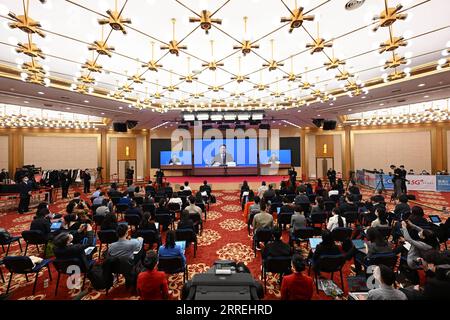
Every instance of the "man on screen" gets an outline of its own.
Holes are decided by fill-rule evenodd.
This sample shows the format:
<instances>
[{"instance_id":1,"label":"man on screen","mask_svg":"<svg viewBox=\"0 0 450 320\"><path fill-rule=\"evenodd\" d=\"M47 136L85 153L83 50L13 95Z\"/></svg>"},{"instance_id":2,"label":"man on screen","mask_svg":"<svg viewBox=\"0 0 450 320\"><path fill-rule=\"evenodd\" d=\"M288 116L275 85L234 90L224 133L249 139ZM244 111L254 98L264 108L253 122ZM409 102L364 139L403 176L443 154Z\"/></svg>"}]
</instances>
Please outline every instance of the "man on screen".
<instances>
[{"instance_id":1,"label":"man on screen","mask_svg":"<svg viewBox=\"0 0 450 320\"><path fill-rule=\"evenodd\" d=\"M169 165L178 165L182 164L181 161L175 153L173 153L170 160L169 161Z\"/></svg>"},{"instance_id":2,"label":"man on screen","mask_svg":"<svg viewBox=\"0 0 450 320\"><path fill-rule=\"evenodd\" d=\"M217 164L221 165L225 165L230 162L234 162L234 160L233 156L229 153L227 153L226 146L225 144L224 144L220 146L219 153L215 155L214 159L213 157L212 165L217 165Z\"/></svg>"},{"instance_id":3,"label":"man on screen","mask_svg":"<svg viewBox=\"0 0 450 320\"><path fill-rule=\"evenodd\" d=\"M276 153L271 153L271 155L268 160L268 164L276 164L280 162L279 159L279 158Z\"/></svg>"}]
</instances>

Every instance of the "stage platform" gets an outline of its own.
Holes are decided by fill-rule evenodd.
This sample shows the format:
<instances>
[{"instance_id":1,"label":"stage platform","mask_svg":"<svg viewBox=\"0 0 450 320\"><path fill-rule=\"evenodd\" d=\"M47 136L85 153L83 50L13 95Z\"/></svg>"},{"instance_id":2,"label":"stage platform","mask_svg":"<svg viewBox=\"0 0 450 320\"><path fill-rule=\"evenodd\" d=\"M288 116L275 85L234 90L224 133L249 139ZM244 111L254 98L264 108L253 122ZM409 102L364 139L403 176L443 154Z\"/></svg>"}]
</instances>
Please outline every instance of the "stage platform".
<instances>
[{"instance_id":1,"label":"stage platform","mask_svg":"<svg viewBox=\"0 0 450 320\"><path fill-rule=\"evenodd\" d=\"M245 180L247 181L252 189L256 189L260 186L262 181L266 181L267 184L272 183L276 183L277 187L281 181L290 179L287 175L278 175L274 176L229 176L225 177L221 176L209 177L195 177L191 176L169 177L166 178L171 184L175 186L175 190L178 190L177 185L183 185L184 181L189 181L189 184L193 190L198 190L199 186L206 180L212 185L213 190L236 190L241 183Z\"/></svg>"}]
</instances>

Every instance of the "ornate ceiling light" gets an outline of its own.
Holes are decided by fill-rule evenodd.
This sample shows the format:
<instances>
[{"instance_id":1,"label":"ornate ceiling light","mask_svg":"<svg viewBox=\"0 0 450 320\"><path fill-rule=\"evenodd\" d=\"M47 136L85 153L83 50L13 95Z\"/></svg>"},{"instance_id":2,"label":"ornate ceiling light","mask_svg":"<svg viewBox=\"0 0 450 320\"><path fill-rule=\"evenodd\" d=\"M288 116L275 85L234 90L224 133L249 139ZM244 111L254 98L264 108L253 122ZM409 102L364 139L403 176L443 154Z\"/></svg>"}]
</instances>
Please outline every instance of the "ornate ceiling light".
<instances>
[{"instance_id":1,"label":"ornate ceiling light","mask_svg":"<svg viewBox=\"0 0 450 320\"><path fill-rule=\"evenodd\" d=\"M239 46L235 45L234 47L233 45L233 49L240 49L242 53L244 56L248 54L254 49L258 49L260 45L254 44L250 41L251 40L245 39L241 42L241 45ZM247 34L247 21L248 17L245 16L243 19L244 19L244 38Z\"/></svg>"},{"instance_id":2,"label":"ornate ceiling light","mask_svg":"<svg viewBox=\"0 0 450 320\"><path fill-rule=\"evenodd\" d=\"M329 41L326 42L323 38L320 37L319 28L319 23L317 23L317 38L313 40L313 42L306 45L306 48L311 48L311 52L310 53L312 54L322 52L327 46L327 48L332 47L332 43Z\"/></svg>"},{"instance_id":3,"label":"ornate ceiling light","mask_svg":"<svg viewBox=\"0 0 450 320\"><path fill-rule=\"evenodd\" d=\"M275 83L276 81L276 90L269 95L273 96L275 98L281 98L279 97L284 96L284 92L283 94L279 89L279 80L277 76Z\"/></svg>"},{"instance_id":4,"label":"ornate ceiling light","mask_svg":"<svg viewBox=\"0 0 450 320\"><path fill-rule=\"evenodd\" d=\"M390 8L388 6L387 0L384 1L385 8L381 13L373 18L374 21L377 21L377 23L373 29L373 31L377 31L380 27L388 27L392 25L395 21L400 20L404 20L407 18L407 14L401 13L400 14L400 10L404 7L400 4L399 3L396 7Z\"/></svg>"},{"instance_id":5,"label":"ornate ceiling light","mask_svg":"<svg viewBox=\"0 0 450 320\"><path fill-rule=\"evenodd\" d=\"M29 15L29 0L28 0L26 6L24 0L23 4L24 14L22 15L17 15L13 12L9 12L8 15L15 22L11 22L8 24L11 29L17 28L24 32L28 34L37 34L42 37L45 38L45 33L40 30L41 26L39 22L32 19ZM45 3L45 0L40 0L41 3Z\"/></svg>"},{"instance_id":6,"label":"ornate ceiling light","mask_svg":"<svg viewBox=\"0 0 450 320\"><path fill-rule=\"evenodd\" d=\"M164 97L164 95L159 92L159 82L160 81L156 80L156 90L154 94L152 95L154 99L157 99L158 100Z\"/></svg>"},{"instance_id":7,"label":"ornate ceiling light","mask_svg":"<svg viewBox=\"0 0 450 320\"><path fill-rule=\"evenodd\" d=\"M303 14L304 8L302 7L297 8L297 1L295 1L295 6L294 10L287 9L290 11L291 15L290 17L282 17L281 19L281 23L283 23L290 22L290 26L289 33L292 33L293 29L301 27L304 21L313 21L314 19L314 15L305 15Z\"/></svg>"},{"instance_id":8,"label":"ornate ceiling light","mask_svg":"<svg viewBox=\"0 0 450 320\"><path fill-rule=\"evenodd\" d=\"M202 93L193 93L189 95L191 96L191 97L195 99L199 99L200 97L204 97L204 94Z\"/></svg>"},{"instance_id":9,"label":"ornate ceiling light","mask_svg":"<svg viewBox=\"0 0 450 320\"><path fill-rule=\"evenodd\" d=\"M91 77L89 73L85 74L84 74L77 78L77 81L81 82L85 84L93 84L95 83L95 79L92 77Z\"/></svg>"},{"instance_id":10,"label":"ornate ceiling light","mask_svg":"<svg viewBox=\"0 0 450 320\"><path fill-rule=\"evenodd\" d=\"M102 25L101 36L101 40L98 40L94 41L90 46L89 44L88 50L92 51L96 51L99 55L106 55L109 57L111 57L112 56L111 51L114 51L115 49L114 47L110 46L107 45L106 41L102 40L104 39L103 31L103 27Z\"/></svg>"},{"instance_id":11,"label":"ornate ceiling light","mask_svg":"<svg viewBox=\"0 0 450 320\"><path fill-rule=\"evenodd\" d=\"M223 20L219 19L212 18L212 14L208 11L206 10L202 10L198 17L191 17L189 18L189 22L194 23L200 22L200 26L202 30L205 30L205 33L208 34L210 29L211 29L213 23L221 25L222 21Z\"/></svg>"},{"instance_id":12,"label":"ornate ceiling light","mask_svg":"<svg viewBox=\"0 0 450 320\"><path fill-rule=\"evenodd\" d=\"M403 71L398 71L396 68L395 71L387 75L383 75L383 79L384 77L385 81L390 81L388 82L399 80L404 78L408 76L408 73Z\"/></svg>"},{"instance_id":13,"label":"ornate ceiling light","mask_svg":"<svg viewBox=\"0 0 450 320\"><path fill-rule=\"evenodd\" d=\"M293 82L301 78L301 76L297 75L293 72L293 56L290 57L291 63L291 69L289 74L284 76L283 75L283 79L287 79L289 83L290 82Z\"/></svg>"},{"instance_id":14,"label":"ornate ceiling light","mask_svg":"<svg viewBox=\"0 0 450 320\"><path fill-rule=\"evenodd\" d=\"M48 86L50 83L49 79L45 78L43 75L34 73L32 73L24 75L22 79L27 82L35 84Z\"/></svg>"},{"instance_id":15,"label":"ornate ceiling light","mask_svg":"<svg viewBox=\"0 0 450 320\"><path fill-rule=\"evenodd\" d=\"M29 42L24 44L22 43L18 43L16 50L17 53L22 53L33 58L38 58L45 59L45 57L41 49L35 44L31 42L31 34L30 36L30 40Z\"/></svg>"},{"instance_id":16,"label":"ornate ceiling light","mask_svg":"<svg viewBox=\"0 0 450 320\"><path fill-rule=\"evenodd\" d=\"M346 62L339 59L335 57L334 50L333 48L332 53L332 57L329 62L325 62L324 65L325 66L327 71L332 70L330 69L335 69L342 65L345 65Z\"/></svg>"},{"instance_id":17,"label":"ornate ceiling light","mask_svg":"<svg viewBox=\"0 0 450 320\"><path fill-rule=\"evenodd\" d=\"M251 79L247 76L241 75L241 57L238 57L238 74L230 78L233 80L238 81L236 82L241 83L245 80L247 80Z\"/></svg>"},{"instance_id":18,"label":"ornate ceiling light","mask_svg":"<svg viewBox=\"0 0 450 320\"><path fill-rule=\"evenodd\" d=\"M151 42L152 50L151 60L146 63L142 64L141 66L146 68L151 71L158 72L158 69L164 67L160 64L158 64L158 62L154 60L154 43L153 41Z\"/></svg>"},{"instance_id":19,"label":"ornate ceiling light","mask_svg":"<svg viewBox=\"0 0 450 320\"><path fill-rule=\"evenodd\" d=\"M274 59L274 39L271 39L271 47L272 59L268 62L270 63L263 64L263 67L268 67L269 72L270 71L273 71L277 69L280 66L284 66L284 64L283 63L279 63L275 60Z\"/></svg>"},{"instance_id":20,"label":"ornate ceiling light","mask_svg":"<svg viewBox=\"0 0 450 320\"><path fill-rule=\"evenodd\" d=\"M339 71L341 72L334 77L339 81L346 81L354 75L349 72L345 70L342 71Z\"/></svg>"},{"instance_id":21,"label":"ornate ceiling light","mask_svg":"<svg viewBox=\"0 0 450 320\"><path fill-rule=\"evenodd\" d=\"M133 90L132 84L130 84L124 83L120 88L119 86L119 90L124 92L127 93L131 93Z\"/></svg>"},{"instance_id":22,"label":"ornate ceiling light","mask_svg":"<svg viewBox=\"0 0 450 320\"><path fill-rule=\"evenodd\" d=\"M216 67L223 67L224 65L225 64L221 62L217 62L214 60L214 40L210 40L211 48L211 56L213 59L211 62L207 63L203 63L202 66L203 67L208 67L209 70L214 71L218 68Z\"/></svg>"},{"instance_id":23,"label":"ornate ceiling light","mask_svg":"<svg viewBox=\"0 0 450 320\"><path fill-rule=\"evenodd\" d=\"M102 67L101 65L96 63L96 61L93 56L92 60L87 59L85 63L81 66L82 69L86 69L91 72L96 72L101 73L102 71ZM92 55L94 55L94 52L92 52Z\"/></svg>"},{"instance_id":24,"label":"ornate ceiling light","mask_svg":"<svg viewBox=\"0 0 450 320\"><path fill-rule=\"evenodd\" d=\"M108 10L105 12L109 15L109 19L98 19L98 23L101 25L109 24L113 30L120 31L124 34L126 34L125 24L131 24L131 19L127 18L122 18L121 16L121 12L118 11L117 0L115 0L115 7L114 11Z\"/></svg>"},{"instance_id":25,"label":"ornate ceiling light","mask_svg":"<svg viewBox=\"0 0 450 320\"><path fill-rule=\"evenodd\" d=\"M399 66L407 64L407 59L404 57L402 57L394 53L393 54L392 58L387 60L384 65L383 67L384 69L395 68L399 67Z\"/></svg>"},{"instance_id":26,"label":"ornate ceiling light","mask_svg":"<svg viewBox=\"0 0 450 320\"><path fill-rule=\"evenodd\" d=\"M172 17L171 21L173 25L173 36L171 41L170 41L168 46L164 45L160 47L163 50L169 50L169 53L173 54L177 56L179 55L180 50L186 50L187 48L187 46L181 46L175 39L175 27L176 19Z\"/></svg>"},{"instance_id":27,"label":"ornate ceiling light","mask_svg":"<svg viewBox=\"0 0 450 320\"><path fill-rule=\"evenodd\" d=\"M392 36L390 39L380 44L379 54L386 52L391 52L399 48L399 47L403 47L407 45L407 41L401 36L400 37L396 37Z\"/></svg>"},{"instance_id":28,"label":"ornate ceiling light","mask_svg":"<svg viewBox=\"0 0 450 320\"><path fill-rule=\"evenodd\" d=\"M40 65L33 57L30 62L24 62L21 67L23 71L24 71L31 74L39 74L44 75L46 72L42 65Z\"/></svg>"},{"instance_id":29,"label":"ornate ceiling light","mask_svg":"<svg viewBox=\"0 0 450 320\"><path fill-rule=\"evenodd\" d=\"M137 73L132 76L128 77L128 80L133 81L133 83L142 84L145 80L145 79L142 75L137 72Z\"/></svg>"},{"instance_id":30,"label":"ornate ceiling light","mask_svg":"<svg viewBox=\"0 0 450 320\"><path fill-rule=\"evenodd\" d=\"M172 80L172 70L169 70L170 84L171 85L163 87L164 90L168 90L170 92L174 92L179 89L177 86L173 85Z\"/></svg>"},{"instance_id":31,"label":"ornate ceiling light","mask_svg":"<svg viewBox=\"0 0 450 320\"><path fill-rule=\"evenodd\" d=\"M302 81L299 87L300 88L304 90L307 90L311 88L312 87L314 87L314 83L313 85L312 83L308 82L307 77L308 69L309 68L305 67L305 72L304 81Z\"/></svg>"},{"instance_id":32,"label":"ornate ceiling light","mask_svg":"<svg viewBox=\"0 0 450 320\"><path fill-rule=\"evenodd\" d=\"M89 88L86 84L82 83L78 84L72 84L71 89L78 92L79 93L83 94L87 94L89 92Z\"/></svg>"},{"instance_id":33,"label":"ornate ceiling light","mask_svg":"<svg viewBox=\"0 0 450 320\"><path fill-rule=\"evenodd\" d=\"M180 80L183 80L188 83L192 83L194 80L198 80L198 77L194 76L196 75L191 74L190 67L190 58L188 55L187 60L187 65L188 71L186 76L180 77Z\"/></svg>"}]
</instances>

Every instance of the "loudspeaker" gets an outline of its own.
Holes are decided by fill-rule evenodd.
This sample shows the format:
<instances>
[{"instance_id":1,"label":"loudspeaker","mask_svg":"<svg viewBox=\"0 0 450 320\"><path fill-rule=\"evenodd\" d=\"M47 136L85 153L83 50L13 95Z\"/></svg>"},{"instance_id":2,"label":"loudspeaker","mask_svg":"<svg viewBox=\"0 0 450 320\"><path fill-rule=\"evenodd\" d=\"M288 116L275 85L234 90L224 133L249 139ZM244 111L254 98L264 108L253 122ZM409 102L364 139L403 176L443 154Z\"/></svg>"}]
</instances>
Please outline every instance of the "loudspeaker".
<instances>
[{"instance_id":1,"label":"loudspeaker","mask_svg":"<svg viewBox=\"0 0 450 320\"><path fill-rule=\"evenodd\" d=\"M270 130L270 124L265 124L261 123L259 126L259 129Z\"/></svg>"},{"instance_id":2,"label":"loudspeaker","mask_svg":"<svg viewBox=\"0 0 450 320\"><path fill-rule=\"evenodd\" d=\"M113 130L116 132L127 132L127 125L126 123L122 123L116 122L117 123L113 123Z\"/></svg>"},{"instance_id":3,"label":"loudspeaker","mask_svg":"<svg viewBox=\"0 0 450 320\"><path fill-rule=\"evenodd\" d=\"M138 123L138 121L131 120L127 120L126 123L128 129L133 129Z\"/></svg>"},{"instance_id":4,"label":"loudspeaker","mask_svg":"<svg viewBox=\"0 0 450 320\"><path fill-rule=\"evenodd\" d=\"M323 130L335 130L336 128L337 122L333 120L325 120L323 123Z\"/></svg>"},{"instance_id":5,"label":"loudspeaker","mask_svg":"<svg viewBox=\"0 0 450 320\"><path fill-rule=\"evenodd\" d=\"M324 123L324 119L312 119L313 124L317 127L319 128L322 127L323 123Z\"/></svg>"}]
</instances>

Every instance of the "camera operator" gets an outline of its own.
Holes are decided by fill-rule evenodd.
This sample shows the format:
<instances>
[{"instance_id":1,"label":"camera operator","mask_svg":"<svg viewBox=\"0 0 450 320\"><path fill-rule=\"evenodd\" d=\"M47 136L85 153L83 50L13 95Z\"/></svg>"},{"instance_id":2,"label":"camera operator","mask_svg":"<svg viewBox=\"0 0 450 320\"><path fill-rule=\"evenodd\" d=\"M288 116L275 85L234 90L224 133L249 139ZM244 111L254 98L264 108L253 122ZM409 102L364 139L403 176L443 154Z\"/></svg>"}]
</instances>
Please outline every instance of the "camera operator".
<instances>
[{"instance_id":1,"label":"camera operator","mask_svg":"<svg viewBox=\"0 0 450 320\"><path fill-rule=\"evenodd\" d=\"M401 173L400 178L401 176L401 191L403 194L407 194L406 179L407 172L404 165L400 165L400 169Z\"/></svg>"},{"instance_id":2,"label":"camera operator","mask_svg":"<svg viewBox=\"0 0 450 320\"><path fill-rule=\"evenodd\" d=\"M393 198L398 198L402 192L402 176L403 174L401 169L396 167L395 165L391 165L389 169L393 170L392 178L392 182L394 186L394 189Z\"/></svg>"}]
</instances>

